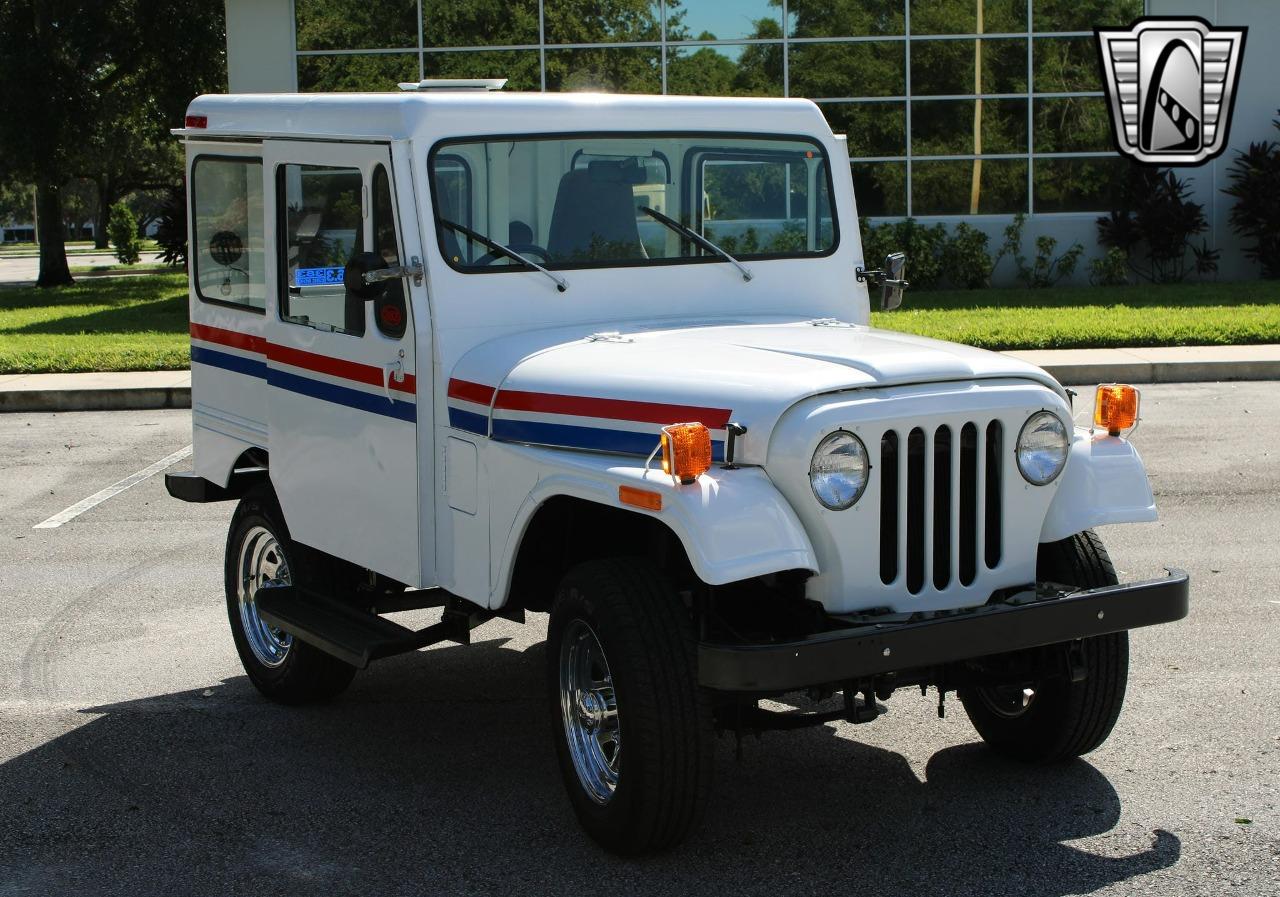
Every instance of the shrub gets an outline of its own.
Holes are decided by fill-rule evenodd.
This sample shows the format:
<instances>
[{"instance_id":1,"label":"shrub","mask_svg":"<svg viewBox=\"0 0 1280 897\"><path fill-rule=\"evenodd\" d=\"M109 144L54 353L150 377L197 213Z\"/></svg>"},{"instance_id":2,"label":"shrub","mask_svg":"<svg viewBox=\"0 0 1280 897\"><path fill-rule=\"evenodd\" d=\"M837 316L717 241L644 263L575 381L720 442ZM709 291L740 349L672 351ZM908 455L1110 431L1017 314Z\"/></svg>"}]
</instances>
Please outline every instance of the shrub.
<instances>
[{"instance_id":1,"label":"shrub","mask_svg":"<svg viewBox=\"0 0 1280 897\"><path fill-rule=\"evenodd\" d=\"M1099 286L1118 286L1127 285L1129 281L1129 259L1127 253L1116 247L1108 248L1103 257L1094 259L1090 266L1091 271L1089 280L1092 285Z\"/></svg>"},{"instance_id":2,"label":"shrub","mask_svg":"<svg viewBox=\"0 0 1280 897\"><path fill-rule=\"evenodd\" d=\"M185 267L187 262L187 217L185 188L180 187L170 188L169 193L159 212L155 238L161 250L160 257L163 263L172 267Z\"/></svg>"},{"instance_id":3,"label":"shrub","mask_svg":"<svg viewBox=\"0 0 1280 897\"><path fill-rule=\"evenodd\" d=\"M135 264L140 260L141 240L138 234L137 219L122 200L111 206L108 225L108 236L114 247L115 256L122 264L131 265Z\"/></svg>"},{"instance_id":4,"label":"shrub","mask_svg":"<svg viewBox=\"0 0 1280 897\"><path fill-rule=\"evenodd\" d=\"M1047 288L1073 273L1084 250L1080 243L1073 244L1060 255L1054 256L1058 243L1057 239L1046 235L1038 237L1035 242L1036 258L1029 264L1021 249L1026 215L1019 212L1005 230L1005 242L993 261L992 271L1006 255L1014 261L1018 279L1028 288Z\"/></svg>"},{"instance_id":5,"label":"shrub","mask_svg":"<svg viewBox=\"0 0 1280 897\"><path fill-rule=\"evenodd\" d=\"M882 265L887 254L903 250L907 255L906 278L915 289L927 290L938 285L944 273L943 253L948 239L945 227L940 224L931 227L922 225L913 218L873 226L865 218L861 220L865 266L873 269Z\"/></svg>"},{"instance_id":6,"label":"shrub","mask_svg":"<svg viewBox=\"0 0 1280 897\"><path fill-rule=\"evenodd\" d=\"M946 277L953 285L973 289L989 286L993 265L988 250L989 239L987 234L961 221L943 247L942 259Z\"/></svg>"},{"instance_id":7,"label":"shrub","mask_svg":"<svg viewBox=\"0 0 1280 897\"><path fill-rule=\"evenodd\" d=\"M1189 187L1171 172L1132 163L1117 184L1113 184L1113 211L1097 220L1099 241L1104 247L1119 249L1127 256L1131 270L1152 283L1182 282L1191 271L1203 276L1217 271L1219 252L1210 248L1203 240L1198 248L1191 240L1208 228L1202 204L1191 201Z\"/></svg>"},{"instance_id":8,"label":"shrub","mask_svg":"<svg viewBox=\"0 0 1280 897\"><path fill-rule=\"evenodd\" d=\"M1251 144L1246 152L1240 152L1229 170L1232 185L1223 191L1237 199L1230 215L1230 222L1235 233L1254 242L1244 247L1245 256L1261 265L1262 277L1270 279L1280 278L1280 143L1265 141ZM1272 124L1280 130L1280 119L1275 119Z\"/></svg>"}]
</instances>

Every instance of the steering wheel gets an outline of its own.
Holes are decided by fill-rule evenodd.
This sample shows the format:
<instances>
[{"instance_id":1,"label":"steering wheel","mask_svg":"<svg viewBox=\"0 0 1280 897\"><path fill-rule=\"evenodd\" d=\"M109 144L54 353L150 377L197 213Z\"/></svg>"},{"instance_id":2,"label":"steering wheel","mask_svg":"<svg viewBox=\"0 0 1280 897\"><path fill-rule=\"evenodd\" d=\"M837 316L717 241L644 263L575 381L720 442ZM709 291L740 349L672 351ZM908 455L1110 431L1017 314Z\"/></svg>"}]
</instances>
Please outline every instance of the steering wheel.
<instances>
[{"instance_id":1,"label":"steering wheel","mask_svg":"<svg viewBox=\"0 0 1280 897\"><path fill-rule=\"evenodd\" d=\"M515 243L508 247L521 255L538 255L543 263L548 263L553 260L548 250L535 244L527 243ZM477 266L490 265L499 259L505 259L514 263L514 260L503 254L495 251L491 251L474 260L471 264Z\"/></svg>"}]
</instances>

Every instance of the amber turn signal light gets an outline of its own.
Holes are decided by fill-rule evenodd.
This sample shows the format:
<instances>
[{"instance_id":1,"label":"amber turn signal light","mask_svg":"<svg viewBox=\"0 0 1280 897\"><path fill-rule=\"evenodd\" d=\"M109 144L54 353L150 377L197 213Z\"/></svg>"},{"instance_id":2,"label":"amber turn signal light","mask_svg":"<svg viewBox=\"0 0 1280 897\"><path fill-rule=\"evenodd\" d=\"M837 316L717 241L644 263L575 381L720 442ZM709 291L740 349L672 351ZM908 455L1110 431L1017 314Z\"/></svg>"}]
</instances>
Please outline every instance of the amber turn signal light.
<instances>
[{"instance_id":1,"label":"amber turn signal light","mask_svg":"<svg viewBox=\"0 0 1280 897\"><path fill-rule=\"evenodd\" d=\"M661 445L663 470L685 484L693 483L698 476L709 470L712 464L712 452L710 432L701 422L668 425L662 429Z\"/></svg>"},{"instance_id":2,"label":"amber turn signal light","mask_svg":"<svg viewBox=\"0 0 1280 897\"><path fill-rule=\"evenodd\" d=\"M619 489L618 495L620 503L652 511L661 511L663 505L662 496L659 492L623 485Z\"/></svg>"},{"instance_id":3,"label":"amber turn signal light","mask_svg":"<svg viewBox=\"0 0 1280 897\"><path fill-rule=\"evenodd\" d=\"M1137 425L1140 395L1138 389L1130 385L1120 384L1104 384L1097 388L1095 403L1094 424L1096 428L1104 429L1112 436L1118 436Z\"/></svg>"}]
</instances>

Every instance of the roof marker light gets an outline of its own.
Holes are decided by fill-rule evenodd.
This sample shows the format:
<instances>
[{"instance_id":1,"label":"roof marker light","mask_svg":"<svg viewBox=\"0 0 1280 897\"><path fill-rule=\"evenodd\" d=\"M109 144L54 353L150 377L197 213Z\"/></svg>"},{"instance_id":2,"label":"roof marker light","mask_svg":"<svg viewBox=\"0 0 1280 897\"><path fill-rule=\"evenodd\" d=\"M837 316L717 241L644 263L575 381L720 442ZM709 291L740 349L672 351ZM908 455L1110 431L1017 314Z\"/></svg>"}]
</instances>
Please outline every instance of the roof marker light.
<instances>
[{"instance_id":1,"label":"roof marker light","mask_svg":"<svg viewBox=\"0 0 1280 897\"><path fill-rule=\"evenodd\" d=\"M207 128L208 124L208 117L204 115L195 115L189 114L185 116L185 128L202 129Z\"/></svg>"}]
</instances>

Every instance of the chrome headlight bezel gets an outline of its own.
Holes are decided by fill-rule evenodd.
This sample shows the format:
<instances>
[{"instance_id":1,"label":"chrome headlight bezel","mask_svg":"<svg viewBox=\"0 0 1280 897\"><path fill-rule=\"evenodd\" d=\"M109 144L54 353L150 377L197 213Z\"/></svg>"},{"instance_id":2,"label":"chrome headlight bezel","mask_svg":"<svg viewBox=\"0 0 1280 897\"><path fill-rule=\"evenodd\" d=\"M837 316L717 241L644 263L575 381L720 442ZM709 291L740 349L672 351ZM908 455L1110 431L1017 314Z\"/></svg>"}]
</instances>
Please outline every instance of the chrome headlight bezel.
<instances>
[{"instance_id":1,"label":"chrome headlight bezel","mask_svg":"<svg viewBox=\"0 0 1280 897\"><path fill-rule=\"evenodd\" d=\"M846 510L856 504L865 492L869 480L871 467L866 446L857 435L847 430L837 430L822 438L811 456L809 475L811 490L820 505L832 511Z\"/></svg>"},{"instance_id":2,"label":"chrome headlight bezel","mask_svg":"<svg viewBox=\"0 0 1280 897\"><path fill-rule=\"evenodd\" d=\"M1071 445L1071 434L1061 417L1053 411L1041 410L1029 416L1020 429L1015 446L1016 463L1021 475L1028 483L1038 486L1050 485L1065 469ZM1060 447L1042 444L1034 448L1028 448L1026 444L1030 438L1045 432L1041 427L1050 423L1056 426L1056 432L1060 439ZM1040 463L1031 463L1038 459Z\"/></svg>"}]
</instances>

